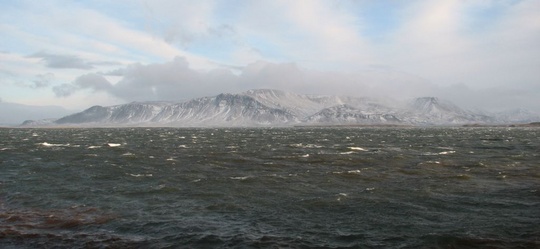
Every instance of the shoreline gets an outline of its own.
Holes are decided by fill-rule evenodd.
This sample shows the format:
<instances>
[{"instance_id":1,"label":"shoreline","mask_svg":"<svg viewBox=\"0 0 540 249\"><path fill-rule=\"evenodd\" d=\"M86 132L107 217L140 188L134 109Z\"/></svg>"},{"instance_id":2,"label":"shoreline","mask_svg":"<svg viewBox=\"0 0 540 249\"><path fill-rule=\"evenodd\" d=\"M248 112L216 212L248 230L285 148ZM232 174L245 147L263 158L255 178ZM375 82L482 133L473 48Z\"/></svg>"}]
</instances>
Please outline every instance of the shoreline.
<instances>
[{"instance_id":1,"label":"shoreline","mask_svg":"<svg viewBox=\"0 0 540 249\"><path fill-rule=\"evenodd\" d=\"M143 125L145 124L137 125L64 125L20 126L22 125L12 126L0 125L0 129L57 129L70 128L74 129L85 128L213 128L211 129L220 128L356 128L354 127L363 128L461 128L485 128L489 127L500 128L540 128L540 122L532 122L530 123L495 124L477 124L435 125L424 125L402 124L324 124L280 126L178 126L156 125Z\"/></svg>"}]
</instances>

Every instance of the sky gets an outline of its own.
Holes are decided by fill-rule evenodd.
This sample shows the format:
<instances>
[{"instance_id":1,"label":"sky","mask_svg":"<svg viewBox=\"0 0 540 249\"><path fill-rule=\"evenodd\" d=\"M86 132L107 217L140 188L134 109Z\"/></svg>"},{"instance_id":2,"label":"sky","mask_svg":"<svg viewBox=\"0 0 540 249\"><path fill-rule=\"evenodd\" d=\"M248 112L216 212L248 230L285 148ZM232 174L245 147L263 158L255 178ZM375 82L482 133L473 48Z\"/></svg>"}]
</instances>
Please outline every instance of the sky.
<instances>
[{"instance_id":1,"label":"sky","mask_svg":"<svg viewBox=\"0 0 540 249\"><path fill-rule=\"evenodd\" d=\"M522 108L540 112L540 1L536 0L288 0L225 0L221 1L143 0L44 1L0 0L0 101L31 105L57 105L73 110L82 110L94 105L113 105L136 101L178 101L223 93L239 93L250 89L269 88L304 94L363 96L402 99L427 96L433 96L449 100L463 107L494 111Z\"/></svg>"}]
</instances>

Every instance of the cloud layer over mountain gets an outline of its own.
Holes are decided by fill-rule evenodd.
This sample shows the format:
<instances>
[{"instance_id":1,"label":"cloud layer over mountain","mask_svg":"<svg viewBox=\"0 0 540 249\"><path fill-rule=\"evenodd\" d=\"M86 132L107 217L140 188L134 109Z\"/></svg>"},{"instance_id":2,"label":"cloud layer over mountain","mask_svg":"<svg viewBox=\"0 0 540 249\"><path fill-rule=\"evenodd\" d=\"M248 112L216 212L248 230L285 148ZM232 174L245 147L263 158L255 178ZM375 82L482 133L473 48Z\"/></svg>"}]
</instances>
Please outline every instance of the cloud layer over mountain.
<instances>
[{"instance_id":1,"label":"cloud layer over mountain","mask_svg":"<svg viewBox=\"0 0 540 249\"><path fill-rule=\"evenodd\" d=\"M469 0L356 1L350 0L328 1L321 0L275 1L181 1L163 0L138 2L128 1L76 1L56 0L35 2L22 0L0 2L0 33L3 38L0 44L0 94L4 101L31 104L52 104L80 108L96 103L113 104L134 100L193 98L224 92L234 92L264 87L305 93L365 95L385 95L402 98L435 95L483 108L497 109L523 107L539 109L540 81L540 2L536 0Z\"/></svg>"}]
</instances>

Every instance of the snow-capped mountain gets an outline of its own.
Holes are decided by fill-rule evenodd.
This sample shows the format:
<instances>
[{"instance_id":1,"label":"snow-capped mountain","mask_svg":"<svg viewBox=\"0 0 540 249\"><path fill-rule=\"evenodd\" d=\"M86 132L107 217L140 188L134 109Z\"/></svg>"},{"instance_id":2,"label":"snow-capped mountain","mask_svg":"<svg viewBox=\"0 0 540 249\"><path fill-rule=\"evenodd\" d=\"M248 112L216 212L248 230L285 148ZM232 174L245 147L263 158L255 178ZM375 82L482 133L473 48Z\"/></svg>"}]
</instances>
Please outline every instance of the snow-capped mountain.
<instances>
[{"instance_id":1,"label":"snow-capped mountain","mask_svg":"<svg viewBox=\"0 0 540 249\"><path fill-rule=\"evenodd\" d=\"M430 125L483 124L500 122L496 118L477 112L462 109L454 104L434 97L418 98L407 104L400 105L395 102L384 101L368 98L362 98L342 96L314 95L304 95L276 90L258 89L236 94L220 94L216 96L197 98L178 103L164 102L135 102L127 104L107 107L94 106L84 111L49 122L26 122L28 126L50 123L54 125L112 126L252 126L328 125L379 124Z\"/></svg>"},{"instance_id":2,"label":"snow-capped mountain","mask_svg":"<svg viewBox=\"0 0 540 249\"><path fill-rule=\"evenodd\" d=\"M535 112L525 109L511 109L513 110L509 110L496 113L493 115L499 120L504 123L523 123L536 122L540 121L540 113Z\"/></svg>"},{"instance_id":3,"label":"snow-capped mountain","mask_svg":"<svg viewBox=\"0 0 540 249\"><path fill-rule=\"evenodd\" d=\"M456 124L479 123L491 123L496 122L494 118L481 113L463 109L450 102L434 97L422 97L414 99L408 106L408 109L403 117L403 120L415 124L425 124L429 125L446 124Z\"/></svg>"},{"instance_id":4,"label":"snow-capped mountain","mask_svg":"<svg viewBox=\"0 0 540 249\"><path fill-rule=\"evenodd\" d=\"M214 97L207 97L194 99L186 102L167 106L162 109L151 121L154 123L160 123L171 124L177 126L184 126L188 125L193 126L204 126L208 125L215 126L221 126L225 125L236 126L267 125L284 125L297 122L297 118L286 110L269 106L262 103L250 96L241 94L221 94Z\"/></svg>"},{"instance_id":5,"label":"snow-capped mountain","mask_svg":"<svg viewBox=\"0 0 540 249\"><path fill-rule=\"evenodd\" d=\"M155 125L178 126L248 126L271 125L286 125L290 123L298 123L296 116L283 109L270 107L261 103L252 97L242 94L221 94L216 96L199 98L180 103L154 102L135 102L127 104L108 107L94 106L82 112L70 115L59 119L54 122L57 124L110 125Z\"/></svg>"},{"instance_id":6,"label":"snow-capped mountain","mask_svg":"<svg viewBox=\"0 0 540 249\"><path fill-rule=\"evenodd\" d=\"M108 107L96 106L91 107L85 111L66 116L55 121L58 124L89 124L94 123L99 124L99 123L122 124L135 124L148 122L152 120L162 109L170 104L166 102L131 102L133 103Z\"/></svg>"},{"instance_id":7,"label":"snow-capped mountain","mask_svg":"<svg viewBox=\"0 0 540 249\"><path fill-rule=\"evenodd\" d=\"M58 106L37 106L27 105L5 102L0 101L0 125L14 125L19 124L25 120L34 119L48 119L52 118L56 119L63 116L73 112Z\"/></svg>"}]
</instances>

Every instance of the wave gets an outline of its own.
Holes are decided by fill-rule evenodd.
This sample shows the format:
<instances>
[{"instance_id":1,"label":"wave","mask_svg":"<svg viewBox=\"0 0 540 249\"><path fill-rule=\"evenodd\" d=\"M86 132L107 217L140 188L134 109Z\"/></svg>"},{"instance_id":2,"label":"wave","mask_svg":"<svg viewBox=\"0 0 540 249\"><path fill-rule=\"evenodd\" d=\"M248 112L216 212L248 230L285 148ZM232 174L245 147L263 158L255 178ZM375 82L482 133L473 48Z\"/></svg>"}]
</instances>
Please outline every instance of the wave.
<instances>
[{"instance_id":1,"label":"wave","mask_svg":"<svg viewBox=\"0 0 540 249\"><path fill-rule=\"evenodd\" d=\"M43 143L38 143L38 145L46 147L69 147L70 145L69 143L65 144L53 144L46 142L41 142Z\"/></svg>"},{"instance_id":2,"label":"wave","mask_svg":"<svg viewBox=\"0 0 540 249\"><path fill-rule=\"evenodd\" d=\"M347 147L351 150L358 151L367 151L369 150L359 147Z\"/></svg>"}]
</instances>

